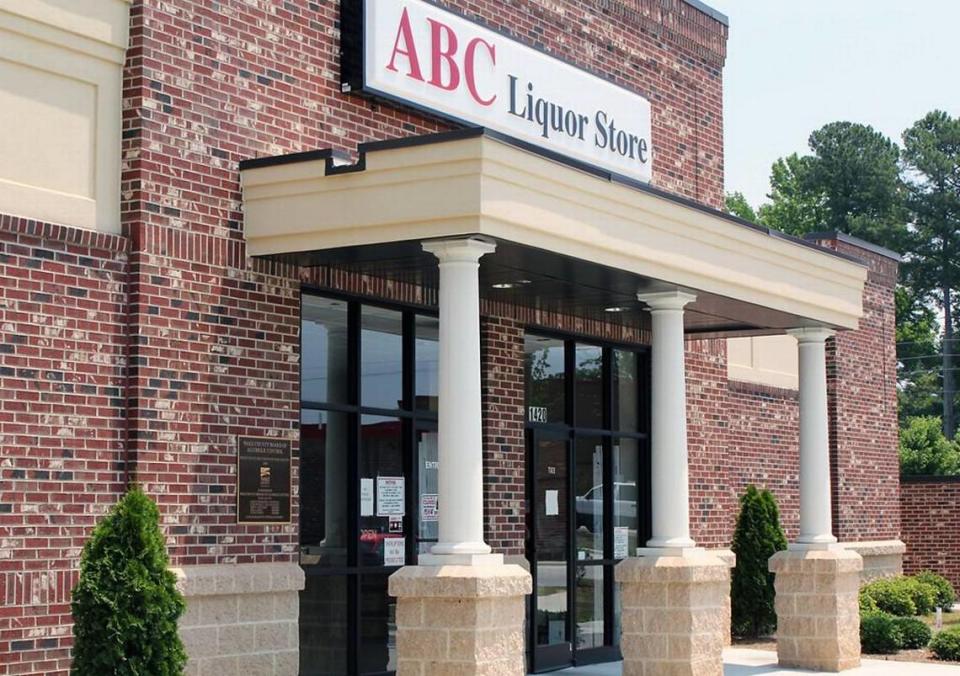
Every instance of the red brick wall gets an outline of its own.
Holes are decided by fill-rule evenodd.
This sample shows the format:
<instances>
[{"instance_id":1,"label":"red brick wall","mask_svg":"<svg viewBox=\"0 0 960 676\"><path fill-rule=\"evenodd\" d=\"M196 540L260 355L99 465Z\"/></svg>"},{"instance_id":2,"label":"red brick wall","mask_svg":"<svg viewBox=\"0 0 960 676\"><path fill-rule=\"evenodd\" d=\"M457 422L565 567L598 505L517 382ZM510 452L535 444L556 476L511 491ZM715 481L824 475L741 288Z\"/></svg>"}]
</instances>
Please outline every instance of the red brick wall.
<instances>
[{"instance_id":1,"label":"red brick wall","mask_svg":"<svg viewBox=\"0 0 960 676\"><path fill-rule=\"evenodd\" d=\"M835 239L820 242L828 247L860 257L868 266L868 276L863 295L863 313L859 330L842 332L827 342L827 359L834 516L834 533L842 541L858 541L899 538L900 534L898 423L897 417L894 290L899 266L893 259Z\"/></svg>"},{"instance_id":2,"label":"red brick wall","mask_svg":"<svg viewBox=\"0 0 960 676\"><path fill-rule=\"evenodd\" d=\"M691 536L701 546L716 548L730 547L741 495L749 484L771 490L777 498L782 524L789 538L796 537L799 528L798 449L798 409L796 392L727 380L726 340L690 340L687 345L688 444L690 471Z\"/></svg>"},{"instance_id":3,"label":"red brick wall","mask_svg":"<svg viewBox=\"0 0 960 676\"><path fill-rule=\"evenodd\" d=\"M523 324L508 318L488 317L483 319L481 329L481 361L483 409L485 541L496 551L508 556L523 556L525 552L526 515L525 510L526 478L525 415Z\"/></svg>"},{"instance_id":4,"label":"red brick wall","mask_svg":"<svg viewBox=\"0 0 960 676\"><path fill-rule=\"evenodd\" d=\"M0 215L0 673L55 673L68 667L70 591L76 579L78 556L92 525L118 497L124 485L127 242L125 238L84 232Z\"/></svg>"},{"instance_id":5,"label":"red brick wall","mask_svg":"<svg viewBox=\"0 0 960 676\"><path fill-rule=\"evenodd\" d=\"M960 478L942 478L920 479L905 478L901 481L900 500L902 523L902 538L908 548L904 557L904 571L909 574L929 569L948 578L956 588L960 588Z\"/></svg>"}]
</instances>

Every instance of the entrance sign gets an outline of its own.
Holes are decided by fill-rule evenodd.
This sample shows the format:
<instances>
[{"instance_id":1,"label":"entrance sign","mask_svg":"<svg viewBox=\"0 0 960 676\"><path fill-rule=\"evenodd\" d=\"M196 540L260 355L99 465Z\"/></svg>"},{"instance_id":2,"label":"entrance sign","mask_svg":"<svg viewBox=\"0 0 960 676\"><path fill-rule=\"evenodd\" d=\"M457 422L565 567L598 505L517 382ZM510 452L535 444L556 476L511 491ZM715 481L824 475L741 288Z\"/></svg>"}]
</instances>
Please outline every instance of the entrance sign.
<instances>
[{"instance_id":1,"label":"entrance sign","mask_svg":"<svg viewBox=\"0 0 960 676\"><path fill-rule=\"evenodd\" d=\"M291 518L291 468L292 446L289 440L273 438L237 437L237 523L267 524L274 523L289 523Z\"/></svg>"},{"instance_id":2,"label":"entrance sign","mask_svg":"<svg viewBox=\"0 0 960 676\"><path fill-rule=\"evenodd\" d=\"M472 126L481 126L581 162L648 183L651 177L652 152L650 103L644 98L608 81L421 0L357 0L363 2L362 40L345 38L345 44L362 50L362 92L413 105ZM355 58L344 56L345 90L353 88L350 71Z\"/></svg>"}]
</instances>

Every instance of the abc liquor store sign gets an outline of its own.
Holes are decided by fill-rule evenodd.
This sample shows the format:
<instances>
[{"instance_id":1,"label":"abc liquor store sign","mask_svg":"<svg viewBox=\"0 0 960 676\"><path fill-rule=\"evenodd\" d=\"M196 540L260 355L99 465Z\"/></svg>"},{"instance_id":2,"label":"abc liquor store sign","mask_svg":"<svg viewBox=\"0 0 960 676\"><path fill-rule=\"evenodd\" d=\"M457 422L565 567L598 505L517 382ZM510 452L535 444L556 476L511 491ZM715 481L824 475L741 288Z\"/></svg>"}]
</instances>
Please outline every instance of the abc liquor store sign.
<instances>
[{"instance_id":1,"label":"abc liquor store sign","mask_svg":"<svg viewBox=\"0 0 960 676\"><path fill-rule=\"evenodd\" d=\"M646 99L564 62L421 0L363 0L363 89L366 93L407 103L473 126L481 126L587 164L645 182L650 181L652 158L650 103Z\"/></svg>"}]
</instances>

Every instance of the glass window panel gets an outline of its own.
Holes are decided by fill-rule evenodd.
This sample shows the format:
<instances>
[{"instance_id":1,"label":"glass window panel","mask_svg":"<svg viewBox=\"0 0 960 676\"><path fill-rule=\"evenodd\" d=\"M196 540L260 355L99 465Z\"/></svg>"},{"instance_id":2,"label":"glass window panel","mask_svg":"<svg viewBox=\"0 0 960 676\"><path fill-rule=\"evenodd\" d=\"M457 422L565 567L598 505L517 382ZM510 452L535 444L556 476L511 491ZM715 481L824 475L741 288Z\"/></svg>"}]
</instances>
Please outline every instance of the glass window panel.
<instances>
[{"instance_id":1,"label":"glass window panel","mask_svg":"<svg viewBox=\"0 0 960 676\"><path fill-rule=\"evenodd\" d=\"M392 671L397 668L396 653L396 601L387 594L388 575L363 575L360 582L361 602L359 661L359 670L360 674Z\"/></svg>"},{"instance_id":2,"label":"glass window panel","mask_svg":"<svg viewBox=\"0 0 960 676\"><path fill-rule=\"evenodd\" d=\"M415 390L416 408L420 410L436 412L438 408L438 359L439 321L436 317L422 316L418 315L415 321L416 325L415 348Z\"/></svg>"},{"instance_id":3,"label":"glass window panel","mask_svg":"<svg viewBox=\"0 0 960 676\"><path fill-rule=\"evenodd\" d=\"M300 547L301 565L342 566L347 564L347 464L350 415L338 412L303 410L301 414L301 444L299 474L300 516Z\"/></svg>"},{"instance_id":4,"label":"glass window panel","mask_svg":"<svg viewBox=\"0 0 960 676\"><path fill-rule=\"evenodd\" d=\"M596 346L577 344L575 350L575 404L576 424L583 427L594 428L603 428L603 382L602 367L603 363L602 348Z\"/></svg>"},{"instance_id":5,"label":"glass window panel","mask_svg":"<svg viewBox=\"0 0 960 676\"><path fill-rule=\"evenodd\" d=\"M328 403L348 403L348 366L347 349L348 341L347 318L347 302L303 294L302 298L301 375L301 396L304 401Z\"/></svg>"},{"instance_id":6,"label":"glass window panel","mask_svg":"<svg viewBox=\"0 0 960 676\"><path fill-rule=\"evenodd\" d=\"M632 351L614 350L612 371L613 385L613 400L612 413L614 430L630 432L638 431L639 398L638 355Z\"/></svg>"},{"instance_id":7,"label":"glass window panel","mask_svg":"<svg viewBox=\"0 0 960 676\"><path fill-rule=\"evenodd\" d=\"M406 501L402 449L402 423L399 419L365 415L361 420L359 460L360 493L361 497L359 546L361 566L384 566L385 539L393 537L406 537L403 526Z\"/></svg>"},{"instance_id":8,"label":"glass window panel","mask_svg":"<svg viewBox=\"0 0 960 676\"><path fill-rule=\"evenodd\" d=\"M567 444L566 440L540 439L538 443L536 466L536 534L537 556L536 567L537 593L536 645L550 645L567 642L567 568L569 553L567 490Z\"/></svg>"},{"instance_id":9,"label":"glass window panel","mask_svg":"<svg viewBox=\"0 0 960 676\"><path fill-rule=\"evenodd\" d=\"M417 453L419 489L418 528L418 543L435 542L438 537L438 478L439 472L437 432L420 430L417 434ZM418 548L420 552L429 551L429 543L426 548Z\"/></svg>"},{"instance_id":10,"label":"glass window panel","mask_svg":"<svg viewBox=\"0 0 960 676\"><path fill-rule=\"evenodd\" d=\"M565 372L564 341L530 334L525 334L525 367L526 397L528 420L532 422L565 422Z\"/></svg>"},{"instance_id":11,"label":"glass window panel","mask_svg":"<svg viewBox=\"0 0 960 676\"><path fill-rule=\"evenodd\" d=\"M347 673L348 619L347 590L348 583L346 576L326 576L307 573L304 588L300 593L299 631L300 635L300 676L340 676Z\"/></svg>"},{"instance_id":12,"label":"glass window panel","mask_svg":"<svg viewBox=\"0 0 960 676\"><path fill-rule=\"evenodd\" d=\"M626 541L626 556L635 556L637 547L644 544L639 542L639 494L640 460L639 443L637 439L624 438L614 440L612 460L615 490L614 501L614 558L625 558L624 553L616 544Z\"/></svg>"},{"instance_id":13,"label":"glass window panel","mask_svg":"<svg viewBox=\"0 0 960 676\"><path fill-rule=\"evenodd\" d=\"M363 406L384 409L399 409L403 408L402 383L402 336L403 330L402 313L371 306L363 306L361 310L361 397Z\"/></svg>"},{"instance_id":14,"label":"glass window panel","mask_svg":"<svg viewBox=\"0 0 960 676\"><path fill-rule=\"evenodd\" d=\"M577 437L575 445L575 461L576 465L574 477L576 496L576 544L578 560L602 559L604 554L603 547L604 520L603 501L603 438L591 436L592 437Z\"/></svg>"},{"instance_id":15,"label":"glass window panel","mask_svg":"<svg viewBox=\"0 0 960 676\"><path fill-rule=\"evenodd\" d=\"M601 565L593 565L585 566L577 566L575 603L576 613L576 629L575 633L576 647L580 649L598 648L604 646L604 573L605 567Z\"/></svg>"}]
</instances>

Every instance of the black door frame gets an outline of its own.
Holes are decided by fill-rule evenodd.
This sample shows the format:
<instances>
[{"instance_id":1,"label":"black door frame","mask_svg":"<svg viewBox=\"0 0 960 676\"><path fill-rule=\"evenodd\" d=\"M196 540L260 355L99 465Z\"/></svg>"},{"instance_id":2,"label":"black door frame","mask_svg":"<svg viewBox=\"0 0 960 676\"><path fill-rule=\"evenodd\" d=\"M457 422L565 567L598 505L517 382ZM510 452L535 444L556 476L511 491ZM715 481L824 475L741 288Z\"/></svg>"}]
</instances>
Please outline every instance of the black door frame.
<instances>
[{"instance_id":1,"label":"black door frame","mask_svg":"<svg viewBox=\"0 0 960 676\"><path fill-rule=\"evenodd\" d=\"M635 439L638 443L638 542L646 542L651 536L650 452L649 441L650 417L650 349L646 346L614 343L543 330L539 327L528 327L526 333L563 340L565 373L564 388L565 410L563 423L531 422L525 401L525 441L527 456L527 555L533 578L533 593L528 604L528 664L532 673L542 673L574 666L616 661L622 658L615 631L615 583L612 572L619 559L615 559L613 549L614 505L613 446L619 438ZM539 438L564 439L566 443L568 536L567 577L567 643L538 648L536 633L537 590L537 493L536 468ZM603 558L582 563L577 560L576 524L576 440L585 437L600 437L603 444ZM576 571L579 566L604 567L604 646L595 648L577 649L576 644ZM601 429L578 427L576 423L575 349L578 344L602 348L603 421ZM614 401L612 369L614 350L630 351L638 356L638 430L634 432L614 431L612 405Z\"/></svg>"},{"instance_id":2,"label":"black door frame","mask_svg":"<svg viewBox=\"0 0 960 676\"><path fill-rule=\"evenodd\" d=\"M405 537L405 559L408 565L415 565L418 559L419 535L419 466L417 450L418 432L437 430L437 413L417 408L415 375L416 369L416 319L417 315L437 317L435 309L380 300L302 285L300 316L303 321L302 300L304 296L315 296L345 303L347 307L347 404L304 400L301 387L301 412L312 411L345 414L348 421L347 492L347 563L343 566L318 567L310 565L302 566L306 576L331 576L344 578L347 592L347 673L351 675L372 676L390 676L396 672L359 672L359 661L362 620L362 576L390 575L400 567L365 565L361 562L359 542L360 528L360 464L359 451L364 416L372 416L396 419L401 422L401 451L405 485L403 526ZM364 306L381 308L401 313L402 331L402 409L381 409L362 405L361 340L361 313ZM304 354L303 335L301 331L300 355ZM301 505L306 496L300 494Z\"/></svg>"}]
</instances>

